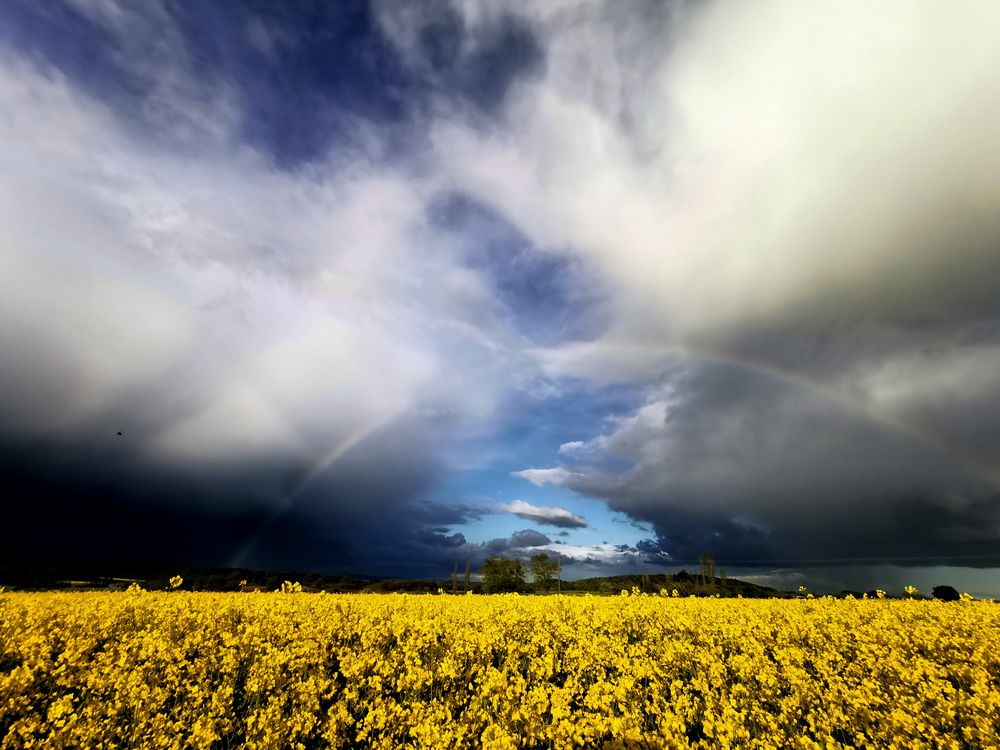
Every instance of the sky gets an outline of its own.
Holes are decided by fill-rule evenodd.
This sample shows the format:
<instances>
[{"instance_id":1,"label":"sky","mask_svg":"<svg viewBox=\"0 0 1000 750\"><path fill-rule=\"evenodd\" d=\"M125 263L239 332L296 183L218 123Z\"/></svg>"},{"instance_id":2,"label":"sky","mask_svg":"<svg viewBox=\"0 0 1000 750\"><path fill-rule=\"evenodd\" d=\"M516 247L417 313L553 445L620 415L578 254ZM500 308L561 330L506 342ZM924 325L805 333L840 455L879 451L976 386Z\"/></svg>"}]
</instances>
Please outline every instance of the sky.
<instances>
[{"instance_id":1,"label":"sky","mask_svg":"<svg viewBox=\"0 0 1000 750\"><path fill-rule=\"evenodd\" d=\"M706 551L730 574L771 585L829 590L950 584L980 595L1000 595L1000 91L1000 6L994 2L723 2L443 0L423 2L8 0L0 5L0 542L5 560L245 566L398 577L449 577L456 563L546 553L561 561L564 578L695 568Z\"/></svg>"}]
</instances>

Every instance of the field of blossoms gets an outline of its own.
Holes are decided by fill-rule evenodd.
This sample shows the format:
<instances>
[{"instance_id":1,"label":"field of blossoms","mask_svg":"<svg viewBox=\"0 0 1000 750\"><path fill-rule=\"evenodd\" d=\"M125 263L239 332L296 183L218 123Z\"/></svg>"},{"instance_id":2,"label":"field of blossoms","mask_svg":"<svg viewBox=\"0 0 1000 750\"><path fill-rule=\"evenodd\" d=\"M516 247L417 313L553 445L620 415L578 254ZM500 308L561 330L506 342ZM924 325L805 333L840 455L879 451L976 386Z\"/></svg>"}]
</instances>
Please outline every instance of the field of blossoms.
<instances>
[{"instance_id":1,"label":"field of blossoms","mask_svg":"<svg viewBox=\"0 0 1000 750\"><path fill-rule=\"evenodd\" d=\"M627 747L782 748L829 747L982 748L1000 745L1000 606L987 602L804 599L790 600L704 599L645 596L609 597L191 593L171 592L0 594L0 742L2 748L174 748L477 747L500 748Z\"/></svg>"}]
</instances>

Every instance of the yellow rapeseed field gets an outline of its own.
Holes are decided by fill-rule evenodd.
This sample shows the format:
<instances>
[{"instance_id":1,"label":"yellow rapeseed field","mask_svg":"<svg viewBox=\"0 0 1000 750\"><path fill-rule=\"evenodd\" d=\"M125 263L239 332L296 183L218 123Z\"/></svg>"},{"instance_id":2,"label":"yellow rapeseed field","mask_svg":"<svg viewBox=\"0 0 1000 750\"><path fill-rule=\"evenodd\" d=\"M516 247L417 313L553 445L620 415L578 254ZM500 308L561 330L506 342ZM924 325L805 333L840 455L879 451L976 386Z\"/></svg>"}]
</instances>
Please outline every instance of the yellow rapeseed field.
<instances>
[{"instance_id":1,"label":"yellow rapeseed field","mask_svg":"<svg viewBox=\"0 0 1000 750\"><path fill-rule=\"evenodd\" d=\"M5 748L186 748L463 747L514 748L613 747L795 748L836 747L997 748L1000 731L1000 606L986 602L695 599L669 596L569 597L409 595L237 594L132 591L113 593L0 593L0 747Z\"/></svg>"}]
</instances>

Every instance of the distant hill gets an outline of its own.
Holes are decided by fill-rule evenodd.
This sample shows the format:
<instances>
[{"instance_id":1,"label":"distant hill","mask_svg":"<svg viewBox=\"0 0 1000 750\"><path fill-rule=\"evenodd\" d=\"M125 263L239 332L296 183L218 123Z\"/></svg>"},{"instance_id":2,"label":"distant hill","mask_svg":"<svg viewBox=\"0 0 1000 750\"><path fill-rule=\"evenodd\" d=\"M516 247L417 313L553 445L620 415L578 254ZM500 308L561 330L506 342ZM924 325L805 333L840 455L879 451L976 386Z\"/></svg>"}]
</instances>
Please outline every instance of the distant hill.
<instances>
[{"instance_id":1,"label":"distant hill","mask_svg":"<svg viewBox=\"0 0 1000 750\"><path fill-rule=\"evenodd\" d=\"M178 567L164 568L151 566L62 564L30 565L0 564L0 585L23 590L47 590L124 589L134 582L150 591L166 589L171 576L180 575L183 579L182 589L204 591L276 590L285 580L299 582L305 591L350 592L436 592L440 587L449 593L452 589L452 579L391 579L372 576L351 576L299 571L269 571L246 568L204 567ZM636 588L651 594L677 589L680 596L714 596L756 598L788 597L792 594L737 579L717 577L705 582L697 575L682 571L676 574L623 575L588 578L561 582L561 590L566 593L581 592L613 596ZM471 587L474 592L481 591L481 584L474 581ZM465 591L461 577L456 590ZM525 588L526 593L532 591L529 583Z\"/></svg>"},{"instance_id":2,"label":"distant hill","mask_svg":"<svg viewBox=\"0 0 1000 750\"><path fill-rule=\"evenodd\" d=\"M362 577L299 571L267 571L244 568L174 566L169 568L156 566L64 564L55 563L39 565L0 564L0 584L15 589L39 590L62 589L111 589L126 588L134 582L149 590L166 589L171 576L180 575L184 581L182 589L204 591L275 590L286 580L299 582L305 590L336 592L359 591L380 581L377 577Z\"/></svg>"},{"instance_id":3,"label":"distant hill","mask_svg":"<svg viewBox=\"0 0 1000 750\"><path fill-rule=\"evenodd\" d=\"M616 594L623 590L631 591L635 587L648 593L657 593L662 589L672 592L675 588L680 596L713 596L717 594L726 597L763 598L790 597L794 594L736 579L716 577L710 580L702 581L699 576L683 570L675 574L625 575L589 578L563 583L563 591L581 591L605 594Z\"/></svg>"}]
</instances>

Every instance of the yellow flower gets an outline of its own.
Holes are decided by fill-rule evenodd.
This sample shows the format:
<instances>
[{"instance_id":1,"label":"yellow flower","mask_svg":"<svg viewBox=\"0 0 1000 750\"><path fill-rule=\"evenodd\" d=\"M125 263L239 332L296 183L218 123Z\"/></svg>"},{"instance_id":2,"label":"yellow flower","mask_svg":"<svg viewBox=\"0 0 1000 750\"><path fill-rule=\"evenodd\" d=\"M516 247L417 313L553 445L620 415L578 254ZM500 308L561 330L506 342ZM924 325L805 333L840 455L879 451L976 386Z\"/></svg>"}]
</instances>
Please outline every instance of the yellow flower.
<instances>
[{"instance_id":1,"label":"yellow flower","mask_svg":"<svg viewBox=\"0 0 1000 750\"><path fill-rule=\"evenodd\" d=\"M14 592L0 605L0 658L11 667L2 672L4 747L222 747L238 735L247 748L291 748L360 746L376 748L569 747L760 747L996 747L995 718L1000 699L994 654L1000 653L1000 608L975 603L953 608L923 600L876 604L824 596L806 606L791 600L698 598L667 604L659 597L633 596L627 606L606 597L434 597L379 594L308 596L193 592L182 596L159 590L132 597L109 592ZM279 591L296 592L296 584L286 580Z\"/></svg>"}]
</instances>

